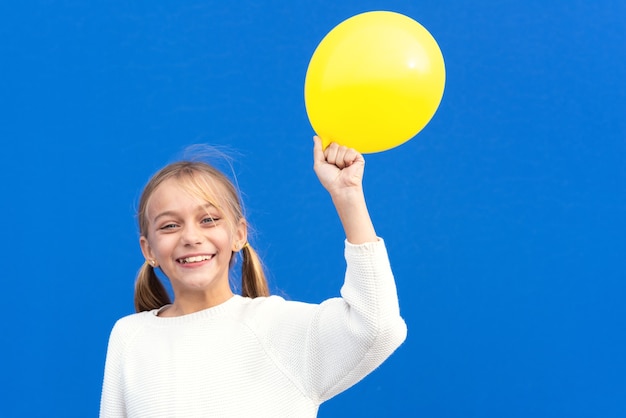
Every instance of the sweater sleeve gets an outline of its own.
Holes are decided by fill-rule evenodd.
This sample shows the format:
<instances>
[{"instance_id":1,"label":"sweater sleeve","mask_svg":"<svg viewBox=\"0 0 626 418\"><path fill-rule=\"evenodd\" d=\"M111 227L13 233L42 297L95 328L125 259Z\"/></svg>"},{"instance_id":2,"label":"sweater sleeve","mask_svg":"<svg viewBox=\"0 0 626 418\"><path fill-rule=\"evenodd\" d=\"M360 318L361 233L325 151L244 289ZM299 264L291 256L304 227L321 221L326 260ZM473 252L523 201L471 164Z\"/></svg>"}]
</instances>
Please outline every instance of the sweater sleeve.
<instances>
[{"instance_id":1,"label":"sweater sleeve","mask_svg":"<svg viewBox=\"0 0 626 418\"><path fill-rule=\"evenodd\" d=\"M100 418L126 417L125 406L123 396L123 387L121 367L122 347L124 339L122 334L124 334L123 330L122 319L116 323L111 332L108 345L105 365L104 378L102 390L100 408Z\"/></svg>"},{"instance_id":2,"label":"sweater sleeve","mask_svg":"<svg viewBox=\"0 0 626 418\"><path fill-rule=\"evenodd\" d=\"M279 340L279 353L289 352L289 356L279 355L287 370L301 386L306 395L315 401L321 403L354 385L377 367L395 351L406 338L406 325L400 314L396 287L384 243L381 239L377 242L355 245L346 241L345 254L347 265L345 280L341 290L341 298L332 298L319 304L300 309L298 305L293 305L281 314L280 325L274 337Z\"/></svg>"}]
</instances>

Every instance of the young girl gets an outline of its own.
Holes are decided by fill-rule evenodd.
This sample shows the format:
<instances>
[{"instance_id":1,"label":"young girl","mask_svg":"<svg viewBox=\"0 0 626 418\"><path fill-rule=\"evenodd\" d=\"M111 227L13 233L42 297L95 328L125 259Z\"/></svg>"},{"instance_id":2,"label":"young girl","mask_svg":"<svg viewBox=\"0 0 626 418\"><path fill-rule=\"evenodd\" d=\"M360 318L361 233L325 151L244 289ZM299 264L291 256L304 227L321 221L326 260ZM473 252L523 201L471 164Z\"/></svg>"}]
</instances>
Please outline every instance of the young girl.
<instances>
[{"instance_id":1,"label":"young girl","mask_svg":"<svg viewBox=\"0 0 626 418\"><path fill-rule=\"evenodd\" d=\"M345 252L347 268L340 298L333 298L318 304L296 302L269 295L259 258L247 242L247 226L236 189L224 175L207 164L196 162L178 162L165 167L150 180L141 197L139 211L140 245L146 261L137 278L135 300L137 313L120 319L111 332L107 354L100 411L102 417L315 417L320 404L355 384L382 363L406 338L406 325L400 316L395 284L384 243L376 234L367 209L362 187L364 159L357 151L333 144L323 150L319 138L314 137L314 170L331 197L346 233ZM229 270L237 253L242 253L242 296L234 295L229 283ZM157 267L168 277L174 294L173 303L153 270Z\"/></svg>"}]
</instances>

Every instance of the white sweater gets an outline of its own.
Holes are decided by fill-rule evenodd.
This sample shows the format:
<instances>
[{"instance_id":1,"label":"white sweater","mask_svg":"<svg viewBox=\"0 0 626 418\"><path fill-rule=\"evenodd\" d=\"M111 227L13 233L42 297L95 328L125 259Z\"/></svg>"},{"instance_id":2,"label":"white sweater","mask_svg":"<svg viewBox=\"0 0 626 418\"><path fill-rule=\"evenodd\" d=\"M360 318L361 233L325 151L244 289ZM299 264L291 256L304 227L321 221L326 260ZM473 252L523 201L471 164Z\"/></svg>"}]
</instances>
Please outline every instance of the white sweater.
<instances>
[{"instance_id":1,"label":"white sweater","mask_svg":"<svg viewBox=\"0 0 626 418\"><path fill-rule=\"evenodd\" d=\"M396 289L383 240L373 243L353 245L346 241L345 255L347 263L346 275L340 298L333 298L317 304L287 301L277 296L250 298L235 296L222 304L199 312L177 317L158 317L157 310L130 315L119 320L111 332L107 354L100 411L101 418L116 417L315 417L320 404L355 384L382 363L406 338L406 325L400 316Z\"/></svg>"}]
</instances>

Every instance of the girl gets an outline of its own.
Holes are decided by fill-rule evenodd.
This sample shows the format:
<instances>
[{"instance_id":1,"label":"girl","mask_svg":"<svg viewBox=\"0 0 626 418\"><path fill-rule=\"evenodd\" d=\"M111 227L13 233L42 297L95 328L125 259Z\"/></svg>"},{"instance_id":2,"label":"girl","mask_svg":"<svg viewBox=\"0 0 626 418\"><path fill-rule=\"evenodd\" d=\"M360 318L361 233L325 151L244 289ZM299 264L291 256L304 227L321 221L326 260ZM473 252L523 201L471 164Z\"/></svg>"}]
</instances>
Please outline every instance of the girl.
<instances>
[{"instance_id":1,"label":"girl","mask_svg":"<svg viewBox=\"0 0 626 418\"><path fill-rule=\"evenodd\" d=\"M146 262L138 274L135 295L136 314L118 320L110 334L100 410L100 417L315 417L320 404L355 384L382 363L406 338L406 325L400 316L396 288L383 241L377 237L367 209L362 187L364 159L357 151L333 143L323 151L320 138L314 137L314 171L331 197L346 233L345 252L347 270L340 298L332 298L318 305L289 301L269 294L258 256L247 242L247 226L235 187L222 173L201 162L182 162L171 164L157 173L146 186L140 200L139 210L140 246ZM229 270L238 252L242 254L242 296L234 295L229 283ZM153 270L158 267L168 277L174 294L173 303Z\"/></svg>"}]
</instances>

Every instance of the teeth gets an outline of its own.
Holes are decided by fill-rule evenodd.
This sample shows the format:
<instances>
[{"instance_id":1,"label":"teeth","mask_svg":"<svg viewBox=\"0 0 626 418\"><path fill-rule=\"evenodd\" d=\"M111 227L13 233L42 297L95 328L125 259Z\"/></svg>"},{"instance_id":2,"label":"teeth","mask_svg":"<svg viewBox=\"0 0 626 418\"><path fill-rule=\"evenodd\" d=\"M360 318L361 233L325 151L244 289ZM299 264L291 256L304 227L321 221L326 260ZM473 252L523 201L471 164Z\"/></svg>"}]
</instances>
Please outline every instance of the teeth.
<instances>
[{"instance_id":1,"label":"teeth","mask_svg":"<svg viewBox=\"0 0 626 418\"><path fill-rule=\"evenodd\" d=\"M179 262L184 264L186 263L190 263L199 262L211 259L212 257L207 255L204 255L200 256L194 256L181 259L179 259Z\"/></svg>"}]
</instances>

